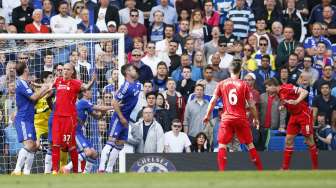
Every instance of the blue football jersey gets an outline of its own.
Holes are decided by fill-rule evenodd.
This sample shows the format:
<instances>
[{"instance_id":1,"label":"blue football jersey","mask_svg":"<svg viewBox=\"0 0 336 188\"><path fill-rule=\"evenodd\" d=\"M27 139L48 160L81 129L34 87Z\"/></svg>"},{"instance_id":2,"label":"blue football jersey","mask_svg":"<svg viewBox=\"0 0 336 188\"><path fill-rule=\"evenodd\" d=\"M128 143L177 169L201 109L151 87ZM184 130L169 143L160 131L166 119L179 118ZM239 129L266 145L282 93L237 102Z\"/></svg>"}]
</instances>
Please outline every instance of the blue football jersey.
<instances>
[{"instance_id":1,"label":"blue football jersey","mask_svg":"<svg viewBox=\"0 0 336 188\"><path fill-rule=\"evenodd\" d=\"M93 112L93 104L89 101L85 99L80 99L76 104L77 114L79 121L78 123L83 126L84 126L84 122L85 123L88 116L88 114Z\"/></svg>"},{"instance_id":2,"label":"blue football jersey","mask_svg":"<svg viewBox=\"0 0 336 188\"><path fill-rule=\"evenodd\" d=\"M25 121L33 122L34 120L34 115L35 111L34 107L35 103L30 98L33 94L33 92L26 81L21 79L17 79L16 82L16 97L17 113L15 118L18 119L22 119Z\"/></svg>"},{"instance_id":3,"label":"blue football jersey","mask_svg":"<svg viewBox=\"0 0 336 188\"><path fill-rule=\"evenodd\" d=\"M131 83L127 81L125 81L118 91L115 96L115 99L120 102L121 102L122 106L121 107L121 111L125 118L128 120L130 119L130 115L132 111L136 105L138 100L138 96L140 92L141 88L141 83L138 81Z\"/></svg>"}]
</instances>

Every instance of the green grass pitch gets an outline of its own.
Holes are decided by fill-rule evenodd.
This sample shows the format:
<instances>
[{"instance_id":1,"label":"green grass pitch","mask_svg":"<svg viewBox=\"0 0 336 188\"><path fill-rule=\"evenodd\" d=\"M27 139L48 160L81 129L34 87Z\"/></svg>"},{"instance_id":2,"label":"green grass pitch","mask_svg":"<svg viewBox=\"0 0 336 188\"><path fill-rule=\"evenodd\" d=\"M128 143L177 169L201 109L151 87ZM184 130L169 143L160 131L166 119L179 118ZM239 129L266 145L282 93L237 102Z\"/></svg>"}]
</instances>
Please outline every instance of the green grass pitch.
<instances>
[{"instance_id":1,"label":"green grass pitch","mask_svg":"<svg viewBox=\"0 0 336 188\"><path fill-rule=\"evenodd\" d=\"M106 188L110 187L117 188L166 188L180 188L189 187L194 188L198 187L207 188L221 188L225 187L236 188L246 187L250 188L254 187L263 188L311 188L315 187L322 188L336 188L336 171L265 171L261 172L253 171L228 171L223 173L215 172L186 172L155 174L138 174L134 173L116 174L64 175L53 176L51 175L41 175L19 176L0 175L0 187L3 188L84 188L95 188L102 187Z\"/></svg>"}]
</instances>

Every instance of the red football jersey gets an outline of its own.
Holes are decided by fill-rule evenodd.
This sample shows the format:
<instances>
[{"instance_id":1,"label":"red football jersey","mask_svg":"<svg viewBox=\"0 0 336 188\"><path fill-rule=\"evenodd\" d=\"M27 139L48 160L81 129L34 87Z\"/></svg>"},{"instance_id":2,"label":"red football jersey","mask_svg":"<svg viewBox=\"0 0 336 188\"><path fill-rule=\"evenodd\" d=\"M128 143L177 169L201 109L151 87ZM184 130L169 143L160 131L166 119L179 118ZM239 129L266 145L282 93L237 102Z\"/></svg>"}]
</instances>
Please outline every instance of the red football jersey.
<instances>
[{"instance_id":1,"label":"red football jersey","mask_svg":"<svg viewBox=\"0 0 336 188\"><path fill-rule=\"evenodd\" d=\"M81 83L82 84L80 80L73 79L69 80L64 80L63 77L58 77L60 78L57 78L54 84L54 86L56 89L56 96L55 109L54 113L55 115L64 116L72 116L76 114L76 104L77 96L80 91L81 87Z\"/></svg>"},{"instance_id":2,"label":"red football jersey","mask_svg":"<svg viewBox=\"0 0 336 188\"><path fill-rule=\"evenodd\" d=\"M247 101L251 99L252 98L251 93L248 86L243 80L229 78L225 80L220 82L217 86L215 90L215 95L222 98L223 104L223 109L222 120L229 119L247 119L246 112L246 107Z\"/></svg>"},{"instance_id":3,"label":"red football jersey","mask_svg":"<svg viewBox=\"0 0 336 188\"><path fill-rule=\"evenodd\" d=\"M297 114L302 112L303 111L308 110L308 105L306 101L304 100L303 100L299 103L295 105L285 103L284 100L295 100L299 97L299 93L298 92L299 88L291 84L284 84L280 86L279 95L279 97L288 111L293 114Z\"/></svg>"}]
</instances>

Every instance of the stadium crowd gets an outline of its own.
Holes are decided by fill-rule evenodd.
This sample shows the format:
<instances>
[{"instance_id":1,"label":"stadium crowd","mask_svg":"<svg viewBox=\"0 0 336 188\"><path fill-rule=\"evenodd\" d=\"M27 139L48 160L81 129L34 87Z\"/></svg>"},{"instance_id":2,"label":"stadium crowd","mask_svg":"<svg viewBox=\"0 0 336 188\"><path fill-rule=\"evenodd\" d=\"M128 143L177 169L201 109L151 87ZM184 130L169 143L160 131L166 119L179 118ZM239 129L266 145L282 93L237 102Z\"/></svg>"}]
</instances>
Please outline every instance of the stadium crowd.
<instances>
[{"instance_id":1,"label":"stadium crowd","mask_svg":"<svg viewBox=\"0 0 336 188\"><path fill-rule=\"evenodd\" d=\"M313 111L317 146L321 150L332 150L336 148L336 2L329 0L314 1L302 0L111 0L70 0L66 1L50 0L0 0L0 33L125 33L125 55L126 63L132 63L138 68L139 78L143 89L139 95L138 102L131 115L129 138L126 145L129 152L145 153L166 152L205 152L216 151L218 143L216 138L223 106L219 100L209 127L205 126L202 121L217 83L229 77L228 67L233 59L240 59L242 63L241 79L245 80L249 85L259 113L260 126L259 130L250 122L256 148L260 151L267 150L272 130L278 130L279 134L285 133L289 114L285 111L280 111L281 102L275 91L264 85L264 81L270 78L277 78L280 84L290 83L305 89L310 93L306 99ZM50 75L62 75L63 64L71 62L75 67L79 78L87 84L94 71L98 79L93 89L94 103L109 106L116 90L120 72L117 65L114 42L110 41L99 41L92 46L85 44L40 50L36 50L33 43L29 44L31 50L14 53L3 52L8 48L24 45L22 41L7 41L0 38L0 90L2 94L0 112L0 154L15 156L22 146L17 140L16 132L13 122L16 110L15 97L15 66L17 62L27 62L33 82L42 82ZM108 111L97 121L92 120L86 124L88 137L95 137L98 141L98 152L105 145L109 121L112 112ZM51 106L38 103L35 113L35 123L47 125ZM230 146L230 151L242 151L239 141L235 139ZM93 124L97 125L97 132L90 128Z\"/></svg>"}]
</instances>

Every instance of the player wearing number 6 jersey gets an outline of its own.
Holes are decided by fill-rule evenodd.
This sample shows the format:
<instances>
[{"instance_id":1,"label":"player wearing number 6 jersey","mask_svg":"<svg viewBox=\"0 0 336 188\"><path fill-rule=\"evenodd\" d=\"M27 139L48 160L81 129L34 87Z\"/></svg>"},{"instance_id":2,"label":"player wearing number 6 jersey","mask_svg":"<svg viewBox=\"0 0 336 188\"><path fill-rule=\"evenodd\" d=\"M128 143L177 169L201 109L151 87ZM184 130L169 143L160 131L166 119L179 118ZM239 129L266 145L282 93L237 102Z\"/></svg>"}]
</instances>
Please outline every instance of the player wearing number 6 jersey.
<instances>
[{"instance_id":1,"label":"player wearing number 6 jersey","mask_svg":"<svg viewBox=\"0 0 336 188\"><path fill-rule=\"evenodd\" d=\"M216 104L217 99L221 97L223 102L223 111L221 119L221 122L218 134L218 138L219 148L217 157L218 165L220 171L224 171L225 169L227 158L227 144L230 143L234 135L236 134L241 144L246 144L248 148L252 162L255 164L258 170L262 170L262 164L260 160L259 156L253 144L253 140L246 113L247 109L247 103L253 115L255 124L258 129L259 123L254 100L252 101L251 93L247 84L247 83L239 79L239 75L241 70L241 60L234 60L231 64L229 68L230 69L231 77L219 83L216 88L203 121L204 121L205 125L208 125L211 113L213 109Z\"/></svg>"},{"instance_id":2,"label":"player wearing number 6 jersey","mask_svg":"<svg viewBox=\"0 0 336 188\"><path fill-rule=\"evenodd\" d=\"M83 85L80 80L74 79L75 75L76 75L75 70L72 64L69 63L64 65L63 73L63 77L58 77L55 81L54 86L56 89L56 98L54 116L52 128L52 160L53 174L57 174L59 170L60 154L60 149L67 150L70 154L71 160L73 164L73 172L76 173L78 172L78 154L76 150L75 132L77 123L76 101L78 93L82 90L90 88L92 86L95 79L95 75L87 86Z\"/></svg>"}]
</instances>

